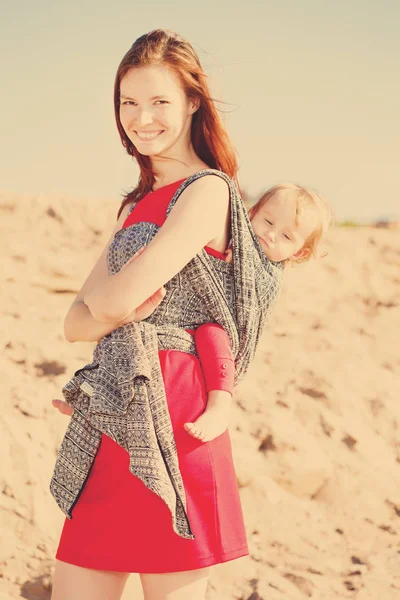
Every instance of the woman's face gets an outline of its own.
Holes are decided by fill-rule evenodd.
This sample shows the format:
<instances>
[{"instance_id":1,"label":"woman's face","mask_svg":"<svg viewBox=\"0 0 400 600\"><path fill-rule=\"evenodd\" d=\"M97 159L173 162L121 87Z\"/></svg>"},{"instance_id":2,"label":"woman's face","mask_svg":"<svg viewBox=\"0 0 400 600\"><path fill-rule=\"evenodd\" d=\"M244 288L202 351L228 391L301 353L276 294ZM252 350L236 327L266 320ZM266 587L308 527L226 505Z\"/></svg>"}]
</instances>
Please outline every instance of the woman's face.
<instances>
[{"instance_id":1,"label":"woman's face","mask_svg":"<svg viewBox=\"0 0 400 600\"><path fill-rule=\"evenodd\" d=\"M176 74L165 65L154 65L142 67L135 67L129 70L120 82L120 119L125 132L140 154L148 156L179 157L189 148L192 116L197 108L196 102L187 97Z\"/></svg>"}]
</instances>

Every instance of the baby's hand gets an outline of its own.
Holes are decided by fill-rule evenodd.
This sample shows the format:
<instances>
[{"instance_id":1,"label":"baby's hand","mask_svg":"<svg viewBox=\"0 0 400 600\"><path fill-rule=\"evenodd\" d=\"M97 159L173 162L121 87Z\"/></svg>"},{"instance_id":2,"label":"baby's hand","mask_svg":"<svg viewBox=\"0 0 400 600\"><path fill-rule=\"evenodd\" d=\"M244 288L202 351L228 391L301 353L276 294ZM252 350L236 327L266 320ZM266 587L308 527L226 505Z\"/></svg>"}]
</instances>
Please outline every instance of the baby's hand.
<instances>
[{"instance_id":1,"label":"baby's hand","mask_svg":"<svg viewBox=\"0 0 400 600\"><path fill-rule=\"evenodd\" d=\"M230 263L232 263L232 250L233 249L229 248L225 251L225 262Z\"/></svg>"}]
</instances>

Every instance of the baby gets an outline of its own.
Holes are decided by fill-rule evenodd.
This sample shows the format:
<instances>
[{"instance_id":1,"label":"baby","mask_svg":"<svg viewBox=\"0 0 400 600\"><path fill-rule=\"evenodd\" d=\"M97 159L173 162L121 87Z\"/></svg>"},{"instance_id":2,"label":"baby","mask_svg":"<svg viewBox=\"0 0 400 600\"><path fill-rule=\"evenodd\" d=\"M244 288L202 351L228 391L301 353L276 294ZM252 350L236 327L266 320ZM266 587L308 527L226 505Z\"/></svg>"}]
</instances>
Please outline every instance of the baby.
<instances>
[{"instance_id":1,"label":"baby","mask_svg":"<svg viewBox=\"0 0 400 600\"><path fill-rule=\"evenodd\" d=\"M286 267L291 264L301 262L322 256L319 250L319 243L332 221L332 213L326 201L312 190L293 184L282 184L271 187L249 211L249 216L253 230L266 257L272 262L284 262ZM234 379L234 362L228 336L222 327L214 323L201 325L194 334L197 351L204 375L206 389L208 396L205 410L194 423L186 423L184 426L187 432L203 442L210 441L224 432L228 426ZM232 263L232 251L229 247L225 254L225 260Z\"/></svg>"}]
</instances>

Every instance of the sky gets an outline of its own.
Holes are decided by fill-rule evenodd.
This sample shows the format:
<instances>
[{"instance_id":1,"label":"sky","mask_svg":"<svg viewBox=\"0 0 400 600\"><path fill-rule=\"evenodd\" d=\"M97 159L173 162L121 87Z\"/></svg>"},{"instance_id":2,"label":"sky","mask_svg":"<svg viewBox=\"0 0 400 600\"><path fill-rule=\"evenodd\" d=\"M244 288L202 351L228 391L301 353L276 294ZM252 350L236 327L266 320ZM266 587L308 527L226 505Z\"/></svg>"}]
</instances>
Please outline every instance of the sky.
<instances>
[{"instance_id":1,"label":"sky","mask_svg":"<svg viewBox=\"0 0 400 600\"><path fill-rule=\"evenodd\" d=\"M198 3L179 0L142 2L128 0L70 0L64 3L45 0L0 0L2 17L0 27L1 74L0 117L0 190L14 193L70 195L92 199L115 198L117 206L124 192L135 187L139 171L122 147L113 115L113 82L119 62L137 37L155 28L169 28L181 34L193 44L210 79L212 93L223 113L223 120L240 157L240 186L255 198L274 183L293 182L311 186L332 203L338 221L351 220L362 222L380 219L400 219L400 118L400 2L396 0L251 0L203 0Z\"/></svg>"}]
</instances>

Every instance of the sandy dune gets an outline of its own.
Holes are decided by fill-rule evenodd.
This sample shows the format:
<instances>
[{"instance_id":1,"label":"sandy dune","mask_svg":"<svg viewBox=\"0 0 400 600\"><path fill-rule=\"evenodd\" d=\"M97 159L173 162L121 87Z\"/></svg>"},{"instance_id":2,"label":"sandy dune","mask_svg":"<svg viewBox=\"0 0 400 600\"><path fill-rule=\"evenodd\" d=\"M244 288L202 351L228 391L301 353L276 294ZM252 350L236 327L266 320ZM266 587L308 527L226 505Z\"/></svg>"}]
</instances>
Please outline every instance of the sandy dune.
<instances>
[{"instance_id":1,"label":"sandy dune","mask_svg":"<svg viewBox=\"0 0 400 600\"><path fill-rule=\"evenodd\" d=\"M231 431L252 557L216 567L210 584L209 600L286 600L354 598L358 600L400 599L400 405L399 401L400 257L400 232L368 228L348 228L331 231L328 241L329 255L323 260L293 269L287 275L284 293L266 331L251 370L237 392ZM84 343L70 344L63 339L62 322L69 303L100 252L113 223L118 206L108 201L49 197L9 196L0 194L1 257L1 369L3 400L0 421L1 467L0 521L1 529L0 564L0 600L15 598L42 600L50 598L52 561L63 517L47 490L56 454L67 420L51 407L51 398L60 396L60 388L73 371L91 358L92 346ZM133 575L124 594L124 600L141 598Z\"/></svg>"}]
</instances>

